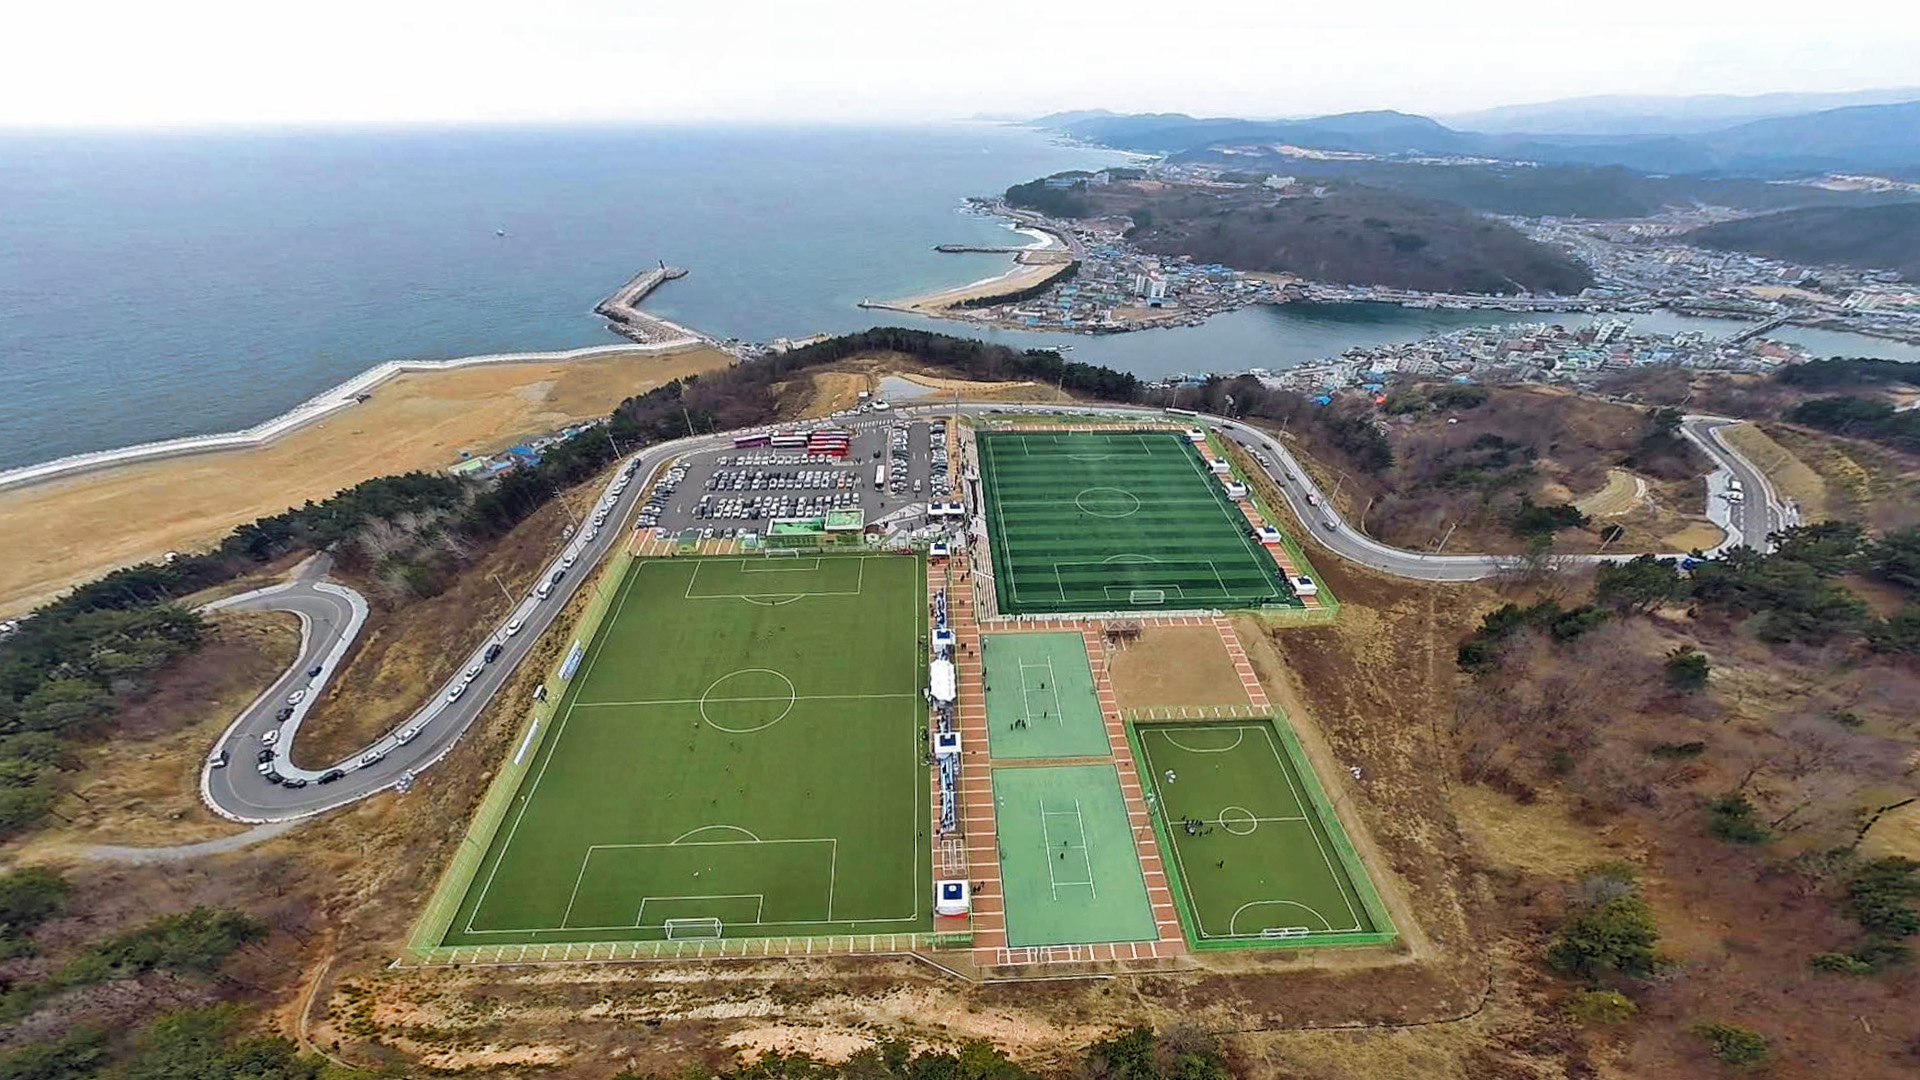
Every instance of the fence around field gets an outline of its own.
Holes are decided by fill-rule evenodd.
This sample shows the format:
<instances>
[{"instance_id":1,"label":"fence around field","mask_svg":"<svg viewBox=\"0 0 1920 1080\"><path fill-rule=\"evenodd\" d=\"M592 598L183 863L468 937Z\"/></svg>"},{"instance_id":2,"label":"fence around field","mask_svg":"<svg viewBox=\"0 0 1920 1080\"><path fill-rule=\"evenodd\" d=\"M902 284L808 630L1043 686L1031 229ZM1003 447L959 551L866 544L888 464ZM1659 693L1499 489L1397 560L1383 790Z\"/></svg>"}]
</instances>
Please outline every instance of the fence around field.
<instances>
[{"instance_id":1,"label":"fence around field","mask_svg":"<svg viewBox=\"0 0 1920 1080\"><path fill-rule=\"evenodd\" d=\"M810 956L903 954L923 950L965 948L971 944L971 933L917 933L758 938L747 937L691 940L647 940L615 942L477 945L409 947L396 966L504 965L509 964L615 962L771 958Z\"/></svg>"},{"instance_id":2,"label":"fence around field","mask_svg":"<svg viewBox=\"0 0 1920 1080\"><path fill-rule=\"evenodd\" d=\"M473 816L459 846L409 938L403 959L427 964L426 955L470 948L506 949L510 946L455 947L441 946L524 776L539 756L540 748L553 731L552 719L565 695L561 673L571 660L567 650L556 660L545 701L536 702L513 744L514 752L502 765ZM594 593L572 629L572 639L590 645L636 559L622 547L596 585Z\"/></svg>"},{"instance_id":3,"label":"fence around field","mask_svg":"<svg viewBox=\"0 0 1920 1080\"><path fill-rule=\"evenodd\" d=\"M1279 525L1284 520L1275 507L1288 505L1271 475L1251 462L1245 449L1215 434L1214 438L1225 452L1236 479L1248 485L1249 496L1266 521L1280 531L1281 543L1300 572L1313 578L1317 585L1320 608L1260 608L1262 616L1279 619L1289 623L1324 624L1337 620L1341 604L1323 577L1312 565L1301 546L1291 532Z\"/></svg>"}]
</instances>

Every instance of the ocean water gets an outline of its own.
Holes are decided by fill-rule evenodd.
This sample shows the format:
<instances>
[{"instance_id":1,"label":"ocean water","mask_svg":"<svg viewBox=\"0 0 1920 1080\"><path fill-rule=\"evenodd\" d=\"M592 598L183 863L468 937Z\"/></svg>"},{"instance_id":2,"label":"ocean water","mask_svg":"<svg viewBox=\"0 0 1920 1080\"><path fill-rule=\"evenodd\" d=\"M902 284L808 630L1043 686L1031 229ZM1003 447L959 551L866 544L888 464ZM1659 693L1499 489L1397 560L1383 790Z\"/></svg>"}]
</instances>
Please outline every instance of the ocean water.
<instances>
[{"instance_id":1,"label":"ocean water","mask_svg":"<svg viewBox=\"0 0 1920 1080\"><path fill-rule=\"evenodd\" d=\"M860 299L899 297L990 276L1009 265L1005 255L935 253L937 242L1025 243L996 221L960 213L961 200L1065 168L1099 168L1125 159L1111 152L1057 145L1035 131L980 123L904 128L697 128L90 135L0 134L0 468L155 439L248 427L382 361L615 343L590 307L638 270L663 259L693 272L655 292L647 309L717 336L763 340L902 322L970 334L965 324L858 309ZM1463 324L1513 321L1507 313L1420 311L1375 305L1291 305L1241 310L1197 327L1106 337L990 331L982 335L1020 345L1074 345L1073 356L1151 375L1291 366L1368 342L1405 341ZM1841 334L1834 351L1920 356Z\"/></svg>"}]
</instances>

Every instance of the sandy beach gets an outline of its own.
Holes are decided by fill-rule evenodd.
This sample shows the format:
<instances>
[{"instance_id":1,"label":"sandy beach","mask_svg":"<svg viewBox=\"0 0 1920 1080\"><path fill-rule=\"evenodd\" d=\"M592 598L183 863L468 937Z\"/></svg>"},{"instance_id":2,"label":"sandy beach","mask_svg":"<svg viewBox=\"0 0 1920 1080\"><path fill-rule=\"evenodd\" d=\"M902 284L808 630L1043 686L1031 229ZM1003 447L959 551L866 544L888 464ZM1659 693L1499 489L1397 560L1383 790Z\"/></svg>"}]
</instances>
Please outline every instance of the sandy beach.
<instances>
[{"instance_id":1,"label":"sandy beach","mask_svg":"<svg viewBox=\"0 0 1920 1080\"><path fill-rule=\"evenodd\" d=\"M619 401L680 376L725 367L733 358L720 350L705 347L669 354L629 353L575 360L495 364L401 375L375 388L367 401L287 435L269 446L123 465L0 492L0 533L10 538L7 557L0 560L0 615L20 614L71 586L121 566L209 545L236 525L304 503L376 476L444 468L459 460L461 452L487 454L577 421L606 415Z\"/></svg>"}]
</instances>

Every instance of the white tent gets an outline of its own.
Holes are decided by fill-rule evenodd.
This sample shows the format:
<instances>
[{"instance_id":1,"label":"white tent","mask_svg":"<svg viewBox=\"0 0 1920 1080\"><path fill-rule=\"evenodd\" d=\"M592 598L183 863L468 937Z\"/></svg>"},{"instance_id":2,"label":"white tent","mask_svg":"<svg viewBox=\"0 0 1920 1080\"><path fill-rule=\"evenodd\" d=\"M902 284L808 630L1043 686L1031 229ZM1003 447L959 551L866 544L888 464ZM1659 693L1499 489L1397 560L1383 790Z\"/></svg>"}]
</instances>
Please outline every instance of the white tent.
<instances>
[{"instance_id":1,"label":"white tent","mask_svg":"<svg viewBox=\"0 0 1920 1080\"><path fill-rule=\"evenodd\" d=\"M930 666L930 685L932 694L936 700L945 703L952 703L956 697L956 676L953 662L946 660L934 660Z\"/></svg>"}]
</instances>

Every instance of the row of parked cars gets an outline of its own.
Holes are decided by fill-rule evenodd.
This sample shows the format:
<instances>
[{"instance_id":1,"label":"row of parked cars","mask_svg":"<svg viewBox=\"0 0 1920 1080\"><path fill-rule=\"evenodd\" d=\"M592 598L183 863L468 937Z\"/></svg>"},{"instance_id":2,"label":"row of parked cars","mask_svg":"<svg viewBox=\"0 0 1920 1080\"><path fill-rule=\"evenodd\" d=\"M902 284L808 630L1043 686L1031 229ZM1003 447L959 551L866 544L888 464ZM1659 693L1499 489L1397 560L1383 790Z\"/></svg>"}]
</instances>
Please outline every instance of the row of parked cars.
<instances>
[{"instance_id":1,"label":"row of parked cars","mask_svg":"<svg viewBox=\"0 0 1920 1080\"><path fill-rule=\"evenodd\" d=\"M860 504L859 492L845 491L820 495L790 496L702 497L694 506L694 516L700 520L753 520L821 515L831 510L857 508Z\"/></svg>"},{"instance_id":2,"label":"row of parked cars","mask_svg":"<svg viewBox=\"0 0 1920 1080\"><path fill-rule=\"evenodd\" d=\"M676 462L656 485L645 504L640 509L635 521L636 529L655 527L666 508L668 497L674 493L687 474L687 468L683 462Z\"/></svg>"},{"instance_id":3,"label":"row of parked cars","mask_svg":"<svg viewBox=\"0 0 1920 1080\"><path fill-rule=\"evenodd\" d=\"M716 469L706 482L706 491L785 490L821 490L850 489L854 487L854 476L851 471L840 469L772 470Z\"/></svg>"},{"instance_id":4,"label":"row of parked cars","mask_svg":"<svg viewBox=\"0 0 1920 1080\"><path fill-rule=\"evenodd\" d=\"M904 424L890 425L889 448L890 466L888 470L889 491L895 495L904 495L908 492L910 455L908 426Z\"/></svg>"},{"instance_id":5,"label":"row of parked cars","mask_svg":"<svg viewBox=\"0 0 1920 1080\"><path fill-rule=\"evenodd\" d=\"M930 423L930 495L937 497L953 489L949 479L949 458L946 420L937 418Z\"/></svg>"}]
</instances>

